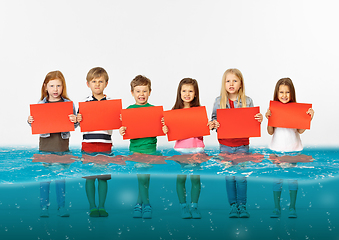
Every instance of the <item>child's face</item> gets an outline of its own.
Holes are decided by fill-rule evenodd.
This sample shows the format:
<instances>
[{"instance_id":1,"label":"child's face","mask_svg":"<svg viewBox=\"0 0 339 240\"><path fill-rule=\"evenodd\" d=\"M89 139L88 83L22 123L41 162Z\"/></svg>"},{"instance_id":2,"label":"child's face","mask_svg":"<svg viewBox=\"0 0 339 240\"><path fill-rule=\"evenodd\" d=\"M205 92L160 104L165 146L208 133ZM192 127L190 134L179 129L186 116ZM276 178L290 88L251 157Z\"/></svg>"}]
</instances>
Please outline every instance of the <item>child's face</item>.
<instances>
[{"instance_id":1,"label":"child's face","mask_svg":"<svg viewBox=\"0 0 339 240\"><path fill-rule=\"evenodd\" d=\"M147 103L149 98L150 94L149 86L147 85L145 86L135 86L133 91L131 91L132 95L133 96L135 100L137 105L143 105Z\"/></svg>"},{"instance_id":2,"label":"child's face","mask_svg":"<svg viewBox=\"0 0 339 240\"><path fill-rule=\"evenodd\" d=\"M284 85L280 85L279 87L278 96L279 101L283 103L287 103L290 102L290 90L288 86Z\"/></svg>"},{"instance_id":3,"label":"child's face","mask_svg":"<svg viewBox=\"0 0 339 240\"><path fill-rule=\"evenodd\" d=\"M62 81L58 79L52 79L54 80L50 80L46 85L45 83L45 88L48 93L48 100L51 101L57 101L61 99L61 96L63 89Z\"/></svg>"},{"instance_id":4,"label":"child's face","mask_svg":"<svg viewBox=\"0 0 339 240\"><path fill-rule=\"evenodd\" d=\"M241 86L241 82L239 78L234 74L233 73L229 73L226 75L225 86L226 90L228 94L238 94L238 92Z\"/></svg>"},{"instance_id":5,"label":"child's face","mask_svg":"<svg viewBox=\"0 0 339 240\"><path fill-rule=\"evenodd\" d=\"M101 77L92 79L91 81L87 82L87 86L91 89L93 95L95 96L99 96L103 95L103 92L106 87L108 83L104 78L102 75Z\"/></svg>"},{"instance_id":6,"label":"child's face","mask_svg":"<svg viewBox=\"0 0 339 240\"><path fill-rule=\"evenodd\" d=\"M195 98L195 93L194 86L191 84L184 84L183 86L182 84L181 91L181 98L184 103L185 106L187 103L189 107L189 103Z\"/></svg>"}]
</instances>

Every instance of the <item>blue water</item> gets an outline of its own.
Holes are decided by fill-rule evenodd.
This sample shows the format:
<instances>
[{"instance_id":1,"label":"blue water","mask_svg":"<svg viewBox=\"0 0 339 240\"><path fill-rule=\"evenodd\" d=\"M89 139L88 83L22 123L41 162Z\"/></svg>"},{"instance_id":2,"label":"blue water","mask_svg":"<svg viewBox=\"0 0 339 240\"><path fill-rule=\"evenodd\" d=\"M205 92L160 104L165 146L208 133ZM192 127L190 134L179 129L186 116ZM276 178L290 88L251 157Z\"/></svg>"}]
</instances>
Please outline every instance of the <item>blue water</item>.
<instances>
[{"instance_id":1,"label":"blue water","mask_svg":"<svg viewBox=\"0 0 339 240\"><path fill-rule=\"evenodd\" d=\"M34 154L40 154L37 148L20 147L22 148L0 148L0 183L12 183L35 182L59 179L72 179L95 174L116 174L121 175L125 174L146 173L167 175L178 174L220 175L225 176L229 175L253 177L258 178L310 179L320 179L331 178L339 174L339 149L333 148L306 148L300 153L313 158L311 162L298 162L292 165L277 165L268 158L273 152L265 148L253 148L250 150L252 154L262 154L263 156L260 162L256 162L250 161L237 164L229 164L229 162L222 162L218 156L219 152L217 148L205 149L205 153L207 154L206 161L191 167L179 163L173 160L167 160L166 157L181 154L171 149L159 149L157 154L163 156L164 161L159 164L140 164L136 166L137 161L129 161L130 152L126 149L114 149L111 157L118 156L123 156L124 160L122 161L125 165L110 163L105 164L85 163L81 160L83 156L80 150L76 148L72 149L66 154L74 163L58 163L57 157L53 164L49 163L45 164L41 162L32 162ZM54 155L44 154L52 159Z\"/></svg>"},{"instance_id":2,"label":"blue water","mask_svg":"<svg viewBox=\"0 0 339 240\"><path fill-rule=\"evenodd\" d=\"M281 166L269 160L270 151L264 148L251 149L251 153L258 153L265 156L261 162L247 162L234 165L220 161L217 149L206 149L209 160L188 168L184 165L172 160L165 160L165 164L142 165L137 168L135 161L125 161L126 165L110 163L106 164L83 163L81 151L72 148L70 154L75 162L68 164L44 164L40 162L32 162L33 156L38 153L36 148L20 147L22 148L1 148L0 156L0 239L146 239L339 239L339 208L337 202L339 193L336 189L339 183L338 164L338 149L307 148L301 153L314 159L310 162L302 162ZM177 174L200 174L202 187L199 203L202 219L181 219L175 185ZM113 178L108 182L108 194L106 202L106 209L109 214L108 218L89 218L88 213L88 203L85 191L85 181L82 177L95 174L111 173ZM228 175L248 176L247 201L247 208L251 216L247 219L228 219L229 208L225 186L225 177ZM50 196L50 218L40 218L39 193L40 181L66 179L66 205L70 214L70 218L59 218L57 214L55 187L52 181ZM269 217L274 207L271 181L276 178L298 179L299 185L296 207L298 218L294 219L288 218L289 195L287 183L284 183L281 202L282 216L276 220ZM132 219L132 211L137 195L137 184L136 173L151 173L150 198L153 209L153 219ZM166 157L178 154L171 149L160 149L159 152ZM130 156L129 151L122 149L113 150L115 156ZM190 201L190 179L187 178L187 200Z\"/></svg>"}]
</instances>

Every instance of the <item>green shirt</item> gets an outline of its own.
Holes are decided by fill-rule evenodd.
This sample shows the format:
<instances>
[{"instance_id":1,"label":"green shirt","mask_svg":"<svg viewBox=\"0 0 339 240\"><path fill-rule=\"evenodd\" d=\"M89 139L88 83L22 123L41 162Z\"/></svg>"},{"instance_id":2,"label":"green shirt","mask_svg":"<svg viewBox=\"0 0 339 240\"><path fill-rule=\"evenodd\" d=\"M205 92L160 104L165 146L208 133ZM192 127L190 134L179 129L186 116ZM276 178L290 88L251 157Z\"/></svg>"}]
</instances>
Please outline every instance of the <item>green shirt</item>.
<instances>
[{"instance_id":1,"label":"green shirt","mask_svg":"<svg viewBox=\"0 0 339 240\"><path fill-rule=\"evenodd\" d=\"M155 137L148 137L144 138L130 139L130 143L129 150L132 152L148 154L154 153L156 150L157 138ZM127 109L134 108L149 107L151 107L154 106L148 103L147 103L144 105L140 105L134 104L127 107Z\"/></svg>"}]
</instances>

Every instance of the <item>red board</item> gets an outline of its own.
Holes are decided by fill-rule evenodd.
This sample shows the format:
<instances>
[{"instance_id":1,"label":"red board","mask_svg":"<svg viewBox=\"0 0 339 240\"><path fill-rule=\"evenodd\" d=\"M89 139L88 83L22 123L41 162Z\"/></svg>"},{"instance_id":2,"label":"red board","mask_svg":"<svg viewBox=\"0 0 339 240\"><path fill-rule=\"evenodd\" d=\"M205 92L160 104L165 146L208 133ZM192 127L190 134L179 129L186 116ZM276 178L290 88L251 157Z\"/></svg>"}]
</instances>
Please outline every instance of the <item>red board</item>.
<instances>
[{"instance_id":1,"label":"red board","mask_svg":"<svg viewBox=\"0 0 339 240\"><path fill-rule=\"evenodd\" d=\"M217 121L221 124L217 131L218 135L218 139L234 138L261 137L260 124L254 117L257 113L261 113L259 107L250 107L248 108L243 108L221 109L217 109Z\"/></svg>"},{"instance_id":2,"label":"red board","mask_svg":"<svg viewBox=\"0 0 339 240\"><path fill-rule=\"evenodd\" d=\"M97 131L102 130L109 130L118 129L121 127L121 123L120 116L122 108L122 103L121 99L115 99L113 100L95 101L83 102L79 102L79 112L82 116L82 121L80 122L81 132Z\"/></svg>"},{"instance_id":3,"label":"red board","mask_svg":"<svg viewBox=\"0 0 339 240\"><path fill-rule=\"evenodd\" d=\"M270 107L271 115L268 120L268 126L277 127L287 128L304 129L310 129L311 116L306 113L310 107L311 109L313 104L295 103L287 103L285 104L278 101L270 101Z\"/></svg>"},{"instance_id":4,"label":"red board","mask_svg":"<svg viewBox=\"0 0 339 240\"><path fill-rule=\"evenodd\" d=\"M165 123L169 130L167 134L168 138L168 141L171 141L203 136L210 135L210 131L208 125L207 127L208 119L205 106L195 107L191 108L170 110L163 113L164 117Z\"/></svg>"},{"instance_id":5,"label":"red board","mask_svg":"<svg viewBox=\"0 0 339 240\"><path fill-rule=\"evenodd\" d=\"M163 136L165 135L162 130L162 124L161 120L163 117L163 106L154 106L152 107L146 107L126 109L122 109L121 113L122 117L122 126L126 127L126 132L122 139L130 139L150 137Z\"/></svg>"},{"instance_id":6,"label":"red board","mask_svg":"<svg viewBox=\"0 0 339 240\"><path fill-rule=\"evenodd\" d=\"M31 125L32 129L32 134L37 134L52 133L63 132L74 131L74 124L69 119L69 115L73 113L73 102L67 102L46 103L42 104L30 104L30 115L34 117L34 121Z\"/></svg>"}]
</instances>

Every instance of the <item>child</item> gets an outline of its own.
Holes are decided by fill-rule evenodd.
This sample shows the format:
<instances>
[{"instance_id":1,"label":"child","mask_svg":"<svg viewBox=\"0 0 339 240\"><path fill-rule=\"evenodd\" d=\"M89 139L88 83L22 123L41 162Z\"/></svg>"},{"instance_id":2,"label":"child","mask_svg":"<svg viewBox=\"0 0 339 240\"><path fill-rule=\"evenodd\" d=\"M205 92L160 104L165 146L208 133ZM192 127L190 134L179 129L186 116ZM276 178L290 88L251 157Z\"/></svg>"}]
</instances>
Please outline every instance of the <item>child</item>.
<instances>
[{"instance_id":1,"label":"child","mask_svg":"<svg viewBox=\"0 0 339 240\"><path fill-rule=\"evenodd\" d=\"M106 199L108 186L106 181L111 179L111 175L99 175L97 176L92 176L84 177L86 180L86 192L90 207L90 217L107 217L108 214L104 207ZM83 134L82 149L83 152L88 154L99 153L103 153L110 154L112 147L112 141L111 137L112 133L112 130L104 130L102 131L98 131L86 132ZM87 82L87 86L91 89L93 95L86 98L85 102L92 101L101 101L109 99L103 92L107 86L109 77L107 73L102 67L96 67L91 69L88 73L86 78ZM99 204L97 208L95 200L95 180L98 179L98 188ZM77 121L81 122L83 118L80 112L77 116Z\"/></svg>"},{"instance_id":2,"label":"child","mask_svg":"<svg viewBox=\"0 0 339 240\"><path fill-rule=\"evenodd\" d=\"M70 101L67 95L65 79L63 75L60 71L52 71L47 74L43 83L41 90L41 100L37 103L42 103L65 102ZM39 140L39 151L44 152L64 152L69 150L69 142L70 132L62 132L60 133L51 133L41 134ZM61 180L56 180L56 191L58 207L58 215L62 217L69 217L69 214L65 208L65 179ZM41 212L40 217L49 217L48 209L49 205L49 195L50 181L48 182L40 182L40 202ZM77 126L75 113L75 109L73 106L73 114L69 114L69 120L75 124L75 128ZM34 116L28 116L28 123L31 124L34 122ZM53 107L53 104L49 105L49 106Z\"/></svg>"},{"instance_id":3,"label":"child","mask_svg":"<svg viewBox=\"0 0 339 240\"><path fill-rule=\"evenodd\" d=\"M300 138L300 134L302 134L306 129L277 128L269 126L267 128L268 133L273 136L269 147L272 150L280 152L292 152L301 151L303 148ZM296 102L296 98L295 89L292 80L289 78L281 78L277 83L275 87L274 96L273 101L279 101L285 104L291 102ZM280 200L283 180L281 179L275 179L273 186L273 193L275 205L275 208L271 216L273 219L281 216ZM289 218L296 218L297 216L295 208L297 194L298 184L297 180L289 180L290 205L289 208ZM314 115L314 111L311 107L306 113L310 115L312 120ZM272 114L269 108L265 115L268 120Z\"/></svg>"},{"instance_id":4,"label":"child","mask_svg":"<svg viewBox=\"0 0 339 240\"><path fill-rule=\"evenodd\" d=\"M133 215L134 218L141 218L148 219L152 218L152 208L149 201L149 192L150 174L137 174L138 182L138 188L139 190L137 202L134 208ZM151 81L144 76L138 75L130 82L131 88L131 93L134 98L136 103L130 106L126 109L132 108L149 107L154 106L147 102L151 92ZM130 139L130 145L129 150L135 154L154 154L156 151L157 137L145 137L147 138ZM124 126L119 128L119 133L123 136L128 129Z\"/></svg>"},{"instance_id":5,"label":"child","mask_svg":"<svg viewBox=\"0 0 339 240\"><path fill-rule=\"evenodd\" d=\"M177 175L177 179L176 186L178 196L181 209L181 217L184 219L192 218L196 219L200 219L201 215L198 209L198 203L201 187L200 179L200 175L190 175L192 185L191 194L191 212L187 205L186 200L186 188L185 184L187 176L185 175ZM185 78L180 81L178 88L176 100L175 104L172 109L180 109L200 106L198 84L196 80L191 78ZM205 146L203 142L203 137L195 137L181 140L177 140L175 144L174 149L184 154L191 153L198 153L203 152ZM164 122L163 131L166 135L168 132L168 128Z\"/></svg>"},{"instance_id":6,"label":"child","mask_svg":"<svg viewBox=\"0 0 339 240\"><path fill-rule=\"evenodd\" d=\"M217 121L217 109L249 107L254 107L253 102L251 98L245 95L244 82L242 73L237 69L227 69L223 75L222 80L221 95L215 99L212 115L213 127L217 129L220 125ZM229 204L231 205L231 210L229 214L229 218L247 218L250 216L246 209L247 187L247 181L245 177L232 177L226 176L226 186ZM249 152L249 138L237 138L233 139L218 139L220 146L220 152L237 153L245 153ZM261 123L263 119L262 113L257 113L254 117L257 121Z\"/></svg>"}]
</instances>

